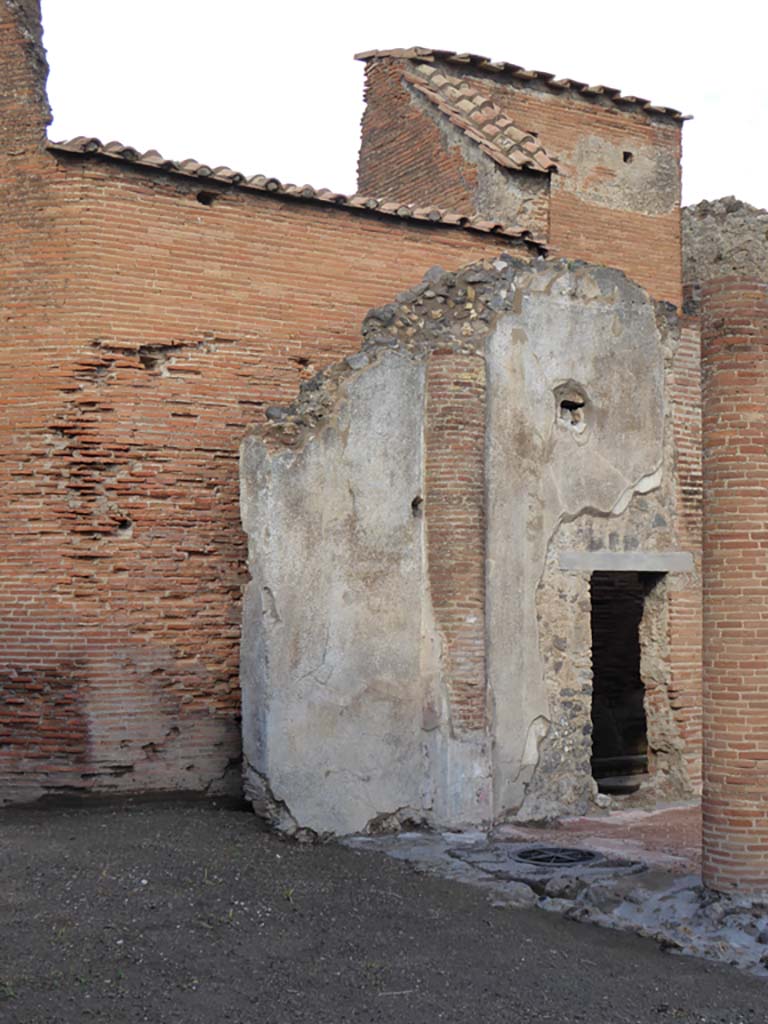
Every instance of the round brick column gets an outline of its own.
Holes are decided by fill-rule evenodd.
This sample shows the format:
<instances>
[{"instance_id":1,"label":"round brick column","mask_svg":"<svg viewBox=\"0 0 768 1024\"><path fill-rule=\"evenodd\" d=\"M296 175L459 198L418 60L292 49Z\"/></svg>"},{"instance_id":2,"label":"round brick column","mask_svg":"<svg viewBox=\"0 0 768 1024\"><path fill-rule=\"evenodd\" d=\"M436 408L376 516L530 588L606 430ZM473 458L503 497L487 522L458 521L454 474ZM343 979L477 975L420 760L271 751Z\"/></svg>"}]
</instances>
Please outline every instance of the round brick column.
<instances>
[{"instance_id":1,"label":"round brick column","mask_svg":"<svg viewBox=\"0 0 768 1024\"><path fill-rule=\"evenodd\" d=\"M729 247L751 223L742 216L746 208L714 210L717 204L709 204L700 242L710 253L698 266L704 272L699 293L702 328L704 520L703 585L704 589L703 710L704 729L703 880L708 887L725 892L768 893L768 283L768 249L765 245L765 225L757 220L756 257L764 249L764 274L758 258L746 263L728 257ZM729 228L728 212L740 214Z\"/></svg>"}]
</instances>

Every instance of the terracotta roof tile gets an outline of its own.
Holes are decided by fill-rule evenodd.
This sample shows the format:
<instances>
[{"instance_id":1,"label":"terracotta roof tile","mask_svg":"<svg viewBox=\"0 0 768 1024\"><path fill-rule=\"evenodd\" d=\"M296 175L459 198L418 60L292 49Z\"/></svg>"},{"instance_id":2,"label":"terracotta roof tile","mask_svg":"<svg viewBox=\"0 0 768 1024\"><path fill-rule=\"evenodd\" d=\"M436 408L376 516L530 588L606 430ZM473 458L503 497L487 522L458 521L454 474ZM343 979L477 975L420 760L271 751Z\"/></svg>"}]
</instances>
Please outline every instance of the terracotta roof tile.
<instances>
[{"instance_id":1,"label":"terracotta roof tile","mask_svg":"<svg viewBox=\"0 0 768 1024\"><path fill-rule=\"evenodd\" d=\"M600 94L612 102L636 107L652 116L667 116L679 121L688 120L688 116L673 108L651 104L647 99L631 96L622 96L619 89L606 86L591 86L586 83L566 78L557 78L548 72L525 69L518 65L502 61L492 61L483 56L471 54L461 54L451 51L418 47L366 51L356 54L356 59L364 61L389 57L423 63L438 60L448 64L472 65L480 70L503 75L525 81L539 81L551 88L559 90L570 90L587 96Z\"/></svg>"},{"instance_id":2,"label":"terracotta roof tile","mask_svg":"<svg viewBox=\"0 0 768 1024\"><path fill-rule=\"evenodd\" d=\"M388 201L360 194L349 196L323 188L317 189L309 185L284 184L276 178L258 174L248 177L223 165L214 168L190 158L180 161L166 159L154 149L143 153L117 142L103 144L99 139L80 136L70 140L48 143L48 148L53 151L83 156L92 156L140 165L152 170L201 179L244 190L272 194L297 200L328 204L365 212L426 223L459 226L468 230L496 234L520 240L539 254L546 254L546 243L518 226L487 221L477 217L470 217L435 207L425 207Z\"/></svg>"},{"instance_id":3,"label":"terracotta roof tile","mask_svg":"<svg viewBox=\"0 0 768 1024\"><path fill-rule=\"evenodd\" d=\"M484 152L504 168L514 170L530 170L545 173L556 169L556 164L547 154L535 136L518 128L489 95L476 88L471 82L439 73L431 64L417 63L404 72L404 77L410 85L433 104L457 127L481 147Z\"/></svg>"}]
</instances>

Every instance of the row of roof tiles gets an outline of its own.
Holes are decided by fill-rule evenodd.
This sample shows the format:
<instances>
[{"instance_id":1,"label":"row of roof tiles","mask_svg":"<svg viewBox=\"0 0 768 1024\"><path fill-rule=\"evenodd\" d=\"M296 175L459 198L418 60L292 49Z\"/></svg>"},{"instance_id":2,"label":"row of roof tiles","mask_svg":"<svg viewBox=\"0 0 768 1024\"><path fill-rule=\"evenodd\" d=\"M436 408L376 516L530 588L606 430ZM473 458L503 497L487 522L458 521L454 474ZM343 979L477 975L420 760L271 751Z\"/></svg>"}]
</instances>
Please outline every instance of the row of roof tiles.
<instances>
[{"instance_id":1,"label":"row of roof tiles","mask_svg":"<svg viewBox=\"0 0 768 1024\"><path fill-rule=\"evenodd\" d=\"M558 78L552 73L528 69L503 61L493 61L481 55L420 47L364 51L355 55L356 59L363 61L389 57L420 62L438 60L446 63L474 67L479 70L503 74L522 81L538 81L555 90L571 90L587 96L601 96L621 106L634 106L652 115L665 115L680 121L689 119L689 115L684 115L674 108L656 105L644 98L622 94L620 89L603 85L594 85L567 78Z\"/></svg>"},{"instance_id":2,"label":"row of roof tiles","mask_svg":"<svg viewBox=\"0 0 768 1024\"><path fill-rule=\"evenodd\" d=\"M142 153L131 147L115 141L104 144L97 138L81 136L69 140L48 143L48 148L55 151L81 155L94 155L153 169L253 191L321 203L408 220L455 226L478 232L491 233L520 240L541 252L545 251L546 243L521 227L447 211L441 208L389 201L361 194L348 195L308 185L299 186L281 183L277 178L257 174L249 177L226 166L211 167L190 158L180 161L167 159L154 149Z\"/></svg>"},{"instance_id":3,"label":"row of roof tiles","mask_svg":"<svg viewBox=\"0 0 768 1024\"><path fill-rule=\"evenodd\" d=\"M404 77L409 83L436 106L449 120L475 142L492 159L501 166L513 170L531 170L545 173L556 168L556 163L547 154L535 134L521 130L487 94L466 80L447 75L430 64L421 63L413 65L413 71L404 71Z\"/></svg>"}]
</instances>

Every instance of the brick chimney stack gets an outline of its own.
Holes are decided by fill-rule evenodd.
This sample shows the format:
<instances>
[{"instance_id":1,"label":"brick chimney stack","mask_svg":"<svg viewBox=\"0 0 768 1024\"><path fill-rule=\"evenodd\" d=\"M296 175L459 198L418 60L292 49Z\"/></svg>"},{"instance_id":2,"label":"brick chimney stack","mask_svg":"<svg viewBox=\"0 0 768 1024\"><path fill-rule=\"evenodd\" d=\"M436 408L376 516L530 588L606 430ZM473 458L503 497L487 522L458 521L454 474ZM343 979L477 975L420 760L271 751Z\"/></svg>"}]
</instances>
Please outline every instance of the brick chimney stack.
<instances>
[{"instance_id":1,"label":"brick chimney stack","mask_svg":"<svg viewBox=\"0 0 768 1024\"><path fill-rule=\"evenodd\" d=\"M704 524L703 588L704 610L704 700L703 881L715 891L756 894L768 891L768 510L768 214L730 198L685 210L684 246L689 303L700 310L702 327Z\"/></svg>"}]
</instances>

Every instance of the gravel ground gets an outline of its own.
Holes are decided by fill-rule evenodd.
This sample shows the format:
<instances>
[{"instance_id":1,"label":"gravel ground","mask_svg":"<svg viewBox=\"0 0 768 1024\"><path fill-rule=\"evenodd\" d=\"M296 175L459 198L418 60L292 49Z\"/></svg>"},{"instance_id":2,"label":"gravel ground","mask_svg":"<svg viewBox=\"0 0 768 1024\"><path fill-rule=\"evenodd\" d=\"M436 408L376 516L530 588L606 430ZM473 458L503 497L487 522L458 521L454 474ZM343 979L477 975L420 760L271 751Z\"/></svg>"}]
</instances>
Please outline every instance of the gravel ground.
<instances>
[{"instance_id":1,"label":"gravel ground","mask_svg":"<svg viewBox=\"0 0 768 1024\"><path fill-rule=\"evenodd\" d=\"M0 815L0 1019L5 1024L51 1024L94 1021L202 1024L296 1022L472 1022L476 1024L539 1022L606 1024L763 1024L768 1021L768 982L725 967L665 953L650 941L573 922L536 910L495 909L482 890L422 875L382 855L331 845L312 847L285 842L263 830L251 814L206 804L125 803L116 806L2 811Z\"/></svg>"}]
</instances>

